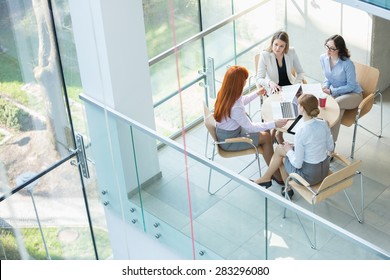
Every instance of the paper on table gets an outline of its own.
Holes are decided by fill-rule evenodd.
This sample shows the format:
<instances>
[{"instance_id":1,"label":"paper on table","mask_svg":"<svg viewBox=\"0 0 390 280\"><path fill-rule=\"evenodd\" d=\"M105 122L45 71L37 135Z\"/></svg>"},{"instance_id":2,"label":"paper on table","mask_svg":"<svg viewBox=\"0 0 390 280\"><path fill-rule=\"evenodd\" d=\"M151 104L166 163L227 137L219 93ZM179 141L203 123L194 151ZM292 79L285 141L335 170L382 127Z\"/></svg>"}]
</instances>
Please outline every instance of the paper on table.
<instances>
[{"instance_id":1,"label":"paper on table","mask_svg":"<svg viewBox=\"0 0 390 280\"><path fill-rule=\"evenodd\" d=\"M302 84L302 89L304 94L308 94L308 93L312 94L318 98L319 98L322 93L323 93L322 88L320 83L313 83L311 84Z\"/></svg>"},{"instance_id":2,"label":"paper on table","mask_svg":"<svg viewBox=\"0 0 390 280\"><path fill-rule=\"evenodd\" d=\"M292 84L294 85L283 86L282 89L282 95L284 100L287 101L292 101L295 96L299 90L301 86L301 84Z\"/></svg>"}]
</instances>

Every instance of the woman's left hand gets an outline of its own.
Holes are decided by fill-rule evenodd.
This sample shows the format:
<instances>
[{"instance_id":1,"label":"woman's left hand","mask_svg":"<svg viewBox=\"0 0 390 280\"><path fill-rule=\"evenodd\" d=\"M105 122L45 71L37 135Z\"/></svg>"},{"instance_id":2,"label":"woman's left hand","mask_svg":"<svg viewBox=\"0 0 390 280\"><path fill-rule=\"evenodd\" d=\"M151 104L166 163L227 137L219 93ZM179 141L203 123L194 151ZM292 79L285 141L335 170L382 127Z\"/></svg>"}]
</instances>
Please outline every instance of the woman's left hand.
<instances>
[{"instance_id":1,"label":"woman's left hand","mask_svg":"<svg viewBox=\"0 0 390 280\"><path fill-rule=\"evenodd\" d=\"M287 154L288 151L293 149L293 145L288 142L284 142L283 144L283 148Z\"/></svg>"},{"instance_id":2,"label":"woman's left hand","mask_svg":"<svg viewBox=\"0 0 390 280\"><path fill-rule=\"evenodd\" d=\"M275 127L279 128L283 127L287 124L288 120L289 119L279 119L275 121Z\"/></svg>"},{"instance_id":3,"label":"woman's left hand","mask_svg":"<svg viewBox=\"0 0 390 280\"><path fill-rule=\"evenodd\" d=\"M324 88L326 87L322 88L322 91L325 93L330 95L331 94L331 90L328 88Z\"/></svg>"},{"instance_id":4,"label":"woman's left hand","mask_svg":"<svg viewBox=\"0 0 390 280\"><path fill-rule=\"evenodd\" d=\"M265 88L264 87L260 87L258 92L257 93L258 96L264 95L263 96L267 94L267 92Z\"/></svg>"}]
</instances>

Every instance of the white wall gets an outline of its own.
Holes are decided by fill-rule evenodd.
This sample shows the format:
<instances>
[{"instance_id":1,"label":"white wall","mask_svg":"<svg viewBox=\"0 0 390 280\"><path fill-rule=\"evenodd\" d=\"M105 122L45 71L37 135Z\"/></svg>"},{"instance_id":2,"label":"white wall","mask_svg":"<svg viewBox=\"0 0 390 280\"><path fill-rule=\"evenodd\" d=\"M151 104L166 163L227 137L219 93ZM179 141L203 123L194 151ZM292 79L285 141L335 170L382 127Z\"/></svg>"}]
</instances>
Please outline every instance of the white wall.
<instances>
[{"instance_id":1,"label":"white wall","mask_svg":"<svg viewBox=\"0 0 390 280\"><path fill-rule=\"evenodd\" d=\"M380 70L380 76L378 84L378 87L382 92L390 86L390 21L388 20L377 17L374 18L373 38L372 61L372 65Z\"/></svg>"}]
</instances>

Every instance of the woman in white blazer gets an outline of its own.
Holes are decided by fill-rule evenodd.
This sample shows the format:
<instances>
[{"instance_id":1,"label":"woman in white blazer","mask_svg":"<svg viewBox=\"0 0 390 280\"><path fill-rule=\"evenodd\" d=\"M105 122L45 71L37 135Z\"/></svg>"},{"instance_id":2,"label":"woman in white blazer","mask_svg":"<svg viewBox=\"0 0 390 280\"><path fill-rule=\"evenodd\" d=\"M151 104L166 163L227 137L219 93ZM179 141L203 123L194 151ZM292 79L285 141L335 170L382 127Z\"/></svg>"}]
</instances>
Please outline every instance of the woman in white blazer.
<instances>
[{"instance_id":1,"label":"woman in white blazer","mask_svg":"<svg viewBox=\"0 0 390 280\"><path fill-rule=\"evenodd\" d=\"M269 47L265 50L261 52L258 67L258 71L256 79L257 83L267 89L271 93L279 92L282 86L294 84L303 82L304 77L304 73L294 48L289 47L289 38L286 32L281 31L275 33L272 38ZM293 68L295 71L295 76L293 76Z\"/></svg>"}]
</instances>

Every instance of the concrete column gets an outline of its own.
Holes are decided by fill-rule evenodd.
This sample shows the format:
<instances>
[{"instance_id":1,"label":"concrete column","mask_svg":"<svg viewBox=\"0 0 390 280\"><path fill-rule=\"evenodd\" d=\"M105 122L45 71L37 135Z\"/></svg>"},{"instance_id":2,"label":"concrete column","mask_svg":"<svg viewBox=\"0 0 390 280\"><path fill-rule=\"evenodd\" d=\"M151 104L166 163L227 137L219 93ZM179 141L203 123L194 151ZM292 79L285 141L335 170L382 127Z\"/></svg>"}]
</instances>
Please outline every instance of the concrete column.
<instances>
[{"instance_id":1,"label":"concrete column","mask_svg":"<svg viewBox=\"0 0 390 280\"><path fill-rule=\"evenodd\" d=\"M153 105L144 25L142 1L114 0L70 0L69 3L82 83L85 95L97 100L105 106L112 108L154 130L155 128ZM137 240L126 234L126 225L130 222L127 217L130 205L128 197L129 193L137 192L138 183L142 184L160 175L159 165L155 140L150 138L122 123L117 122L102 110L90 104L85 104L88 126L92 144L92 150L96 166L96 174L99 187L107 192L104 198L109 202L105 209L115 259L128 259L138 253L130 250L142 250L142 244L137 244ZM132 149L136 151L136 158ZM117 219L110 219L113 215Z\"/></svg>"}]
</instances>

